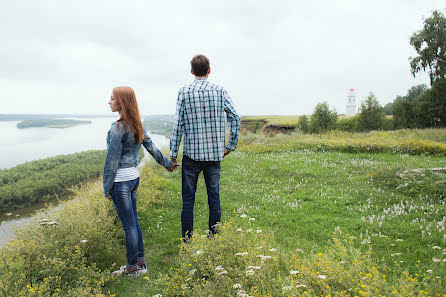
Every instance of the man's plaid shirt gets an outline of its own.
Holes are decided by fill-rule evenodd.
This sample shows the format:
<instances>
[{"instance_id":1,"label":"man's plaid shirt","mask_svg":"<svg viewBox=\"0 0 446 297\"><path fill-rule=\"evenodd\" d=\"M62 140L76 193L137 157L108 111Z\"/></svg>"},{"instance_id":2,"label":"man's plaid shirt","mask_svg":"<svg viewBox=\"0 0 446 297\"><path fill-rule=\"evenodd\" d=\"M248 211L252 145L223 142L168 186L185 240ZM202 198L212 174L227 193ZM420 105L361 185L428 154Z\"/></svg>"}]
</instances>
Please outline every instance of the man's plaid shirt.
<instances>
[{"instance_id":1,"label":"man's plaid shirt","mask_svg":"<svg viewBox=\"0 0 446 297\"><path fill-rule=\"evenodd\" d=\"M204 78L199 78L192 83L181 88L178 93L176 113L170 143L170 158L177 158L179 146L184 132L184 138L183 153L195 161L220 161L223 159L225 147L225 112L230 133L228 142L225 148L229 151L235 150L238 140L240 128L240 119L235 110L228 94L223 88L215 84L209 82Z\"/></svg>"}]
</instances>

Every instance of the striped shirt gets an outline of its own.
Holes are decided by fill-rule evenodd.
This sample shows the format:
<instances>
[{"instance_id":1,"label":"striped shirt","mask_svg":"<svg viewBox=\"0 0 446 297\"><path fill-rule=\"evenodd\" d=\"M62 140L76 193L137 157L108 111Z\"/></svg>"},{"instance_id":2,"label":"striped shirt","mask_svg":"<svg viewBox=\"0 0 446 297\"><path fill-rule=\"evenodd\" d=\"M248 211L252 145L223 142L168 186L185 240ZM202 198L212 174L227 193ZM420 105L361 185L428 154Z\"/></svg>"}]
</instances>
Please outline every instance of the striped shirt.
<instances>
[{"instance_id":1,"label":"striped shirt","mask_svg":"<svg viewBox=\"0 0 446 297\"><path fill-rule=\"evenodd\" d=\"M240 128L240 119L233 106L231 99L225 89L215 84L209 82L204 78L198 78L192 83L181 88L178 93L176 112L170 143L170 158L177 158L181 139L184 132L184 138L183 153L195 161L220 161L223 159L225 147L229 152L235 150L238 140ZM225 146L225 123L226 119L230 133L227 145Z\"/></svg>"},{"instance_id":2,"label":"striped shirt","mask_svg":"<svg viewBox=\"0 0 446 297\"><path fill-rule=\"evenodd\" d=\"M128 168L118 168L114 182L120 182L133 180L139 177L140 175L138 169L135 167L130 167Z\"/></svg>"}]
</instances>

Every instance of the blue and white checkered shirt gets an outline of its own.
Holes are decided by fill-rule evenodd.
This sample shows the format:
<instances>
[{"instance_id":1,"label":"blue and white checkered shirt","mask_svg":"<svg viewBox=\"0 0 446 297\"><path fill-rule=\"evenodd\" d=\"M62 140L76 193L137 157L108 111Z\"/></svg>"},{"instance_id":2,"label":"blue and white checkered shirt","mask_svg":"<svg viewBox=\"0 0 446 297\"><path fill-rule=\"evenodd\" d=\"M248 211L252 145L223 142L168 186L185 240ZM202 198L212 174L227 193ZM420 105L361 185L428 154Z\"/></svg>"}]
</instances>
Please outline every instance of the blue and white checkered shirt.
<instances>
[{"instance_id":1,"label":"blue and white checkered shirt","mask_svg":"<svg viewBox=\"0 0 446 297\"><path fill-rule=\"evenodd\" d=\"M198 78L192 83L181 88L178 93L176 112L170 143L170 158L177 158L179 146L184 132L184 137L183 154L196 161L220 161L223 159L225 147L225 117L227 121L230 133L226 148L229 152L235 150L238 140L240 128L240 119L234 108L231 100L225 89L217 85L209 82L204 78Z\"/></svg>"}]
</instances>

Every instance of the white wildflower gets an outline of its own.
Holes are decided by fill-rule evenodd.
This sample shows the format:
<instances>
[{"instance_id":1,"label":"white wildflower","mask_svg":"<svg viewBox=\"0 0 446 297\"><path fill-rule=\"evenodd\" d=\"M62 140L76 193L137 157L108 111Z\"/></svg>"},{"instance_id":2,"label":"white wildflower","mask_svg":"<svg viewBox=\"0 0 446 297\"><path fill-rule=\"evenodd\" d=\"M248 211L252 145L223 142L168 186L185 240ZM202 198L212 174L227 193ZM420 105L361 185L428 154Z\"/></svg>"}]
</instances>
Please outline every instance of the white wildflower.
<instances>
[{"instance_id":1,"label":"white wildflower","mask_svg":"<svg viewBox=\"0 0 446 297\"><path fill-rule=\"evenodd\" d=\"M263 262L264 261L268 259L271 259L271 256L267 255L258 255L257 257L261 258Z\"/></svg>"},{"instance_id":2,"label":"white wildflower","mask_svg":"<svg viewBox=\"0 0 446 297\"><path fill-rule=\"evenodd\" d=\"M433 270L431 269L429 269L425 272L429 273L433 273Z\"/></svg>"},{"instance_id":3,"label":"white wildflower","mask_svg":"<svg viewBox=\"0 0 446 297\"><path fill-rule=\"evenodd\" d=\"M301 288L302 287L303 288L307 286L303 284L298 284L300 285L296 285L296 288Z\"/></svg>"},{"instance_id":4,"label":"white wildflower","mask_svg":"<svg viewBox=\"0 0 446 297\"><path fill-rule=\"evenodd\" d=\"M304 251L302 249L298 248L296 250L295 248L295 252L303 253Z\"/></svg>"},{"instance_id":5,"label":"white wildflower","mask_svg":"<svg viewBox=\"0 0 446 297\"><path fill-rule=\"evenodd\" d=\"M434 263L438 263L442 261L440 259L432 258L432 260Z\"/></svg>"},{"instance_id":6,"label":"white wildflower","mask_svg":"<svg viewBox=\"0 0 446 297\"><path fill-rule=\"evenodd\" d=\"M233 288L237 288L235 289L239 288L238 289L242 287L241 284L237 283L238 284L234 284L233 287Z\"/></svg>"},{"instance_id":7,"label":"white wildflower","mask_svg":"<svg viewBox=\"0 0 446 297\"><path fill-rule=\"evenodd\" d=\"M248 216L245 214L240 215L241 218L244 218Z\"/></svg>"},{"instance_id":8,"label":"white wildflower","mask_svg":"<svg viewBox=\"0 0 446 297\"><path fill-rule=\"evenodd\" d=\"M251 229L250 227L247 231L248 233L249 231L249 233L253 231L252 227Z\"/></svg>"},{"instance_id":9,"label":"white wildflower","mask_svg":"<svg viewBox=\"0 0 446 297\"><path fill-rule=\"evenodd\" d=\"M252 269L260 270L262 268L259 266L248 266L245 268Z\"/></svg>"},{"instance_id":10,"label":"white wildflower","mask_svg":"<svg viewBox=\"0 0 446 297\"><path fill-rule=\"evenodd\" d=\"M185 278L185 282L187 282L191 280L191 278L187 278L186 280Z\"/></svg>"},{"instance_id":11,"label":"white wildflower","mask_svg":"<svg viewBox=\"0 0 446 297\"><path fill-rule=\"evenodd\" d=\"M9 216L13 215L11 214L13 213L7 213L4 215Z\"/></svg>"},{"instance_id":12,"label":"white wildflower","mask_svg":"<svg viewBox=\"0 0 446 297\"><path fill-rule=\"evenodd\" d=\"M436 249L440 250L442 248L438 246L433 246L432 249Z\"/></svg>"},{"instance_id":13,"label":"white wildflower","mask_svg":"<svg viewBox=\"0 0 446 297\"><path fill-rule=\"evenodd\" d=\"M193 275L197 270L198 269L193 269L188 273L191 275Z\"/></svg>"},{"instance_id":14,"label":"white wildflower","mask_svg":"<svg viewBox=\"0 0 446 297\"><path fill-rule=\"evenodd\" d=\"M242 297L254 297L248 294L246 294L246 292L242 290L240 290L237 292L237 296Z\"/></svg>"},{"instance_id":15,"label":"white wildflower","mask_svg":"<svg viewBox=\"0 0 446 297\"><path fill-rule=\"evenodd\" d=\"M286 286L282 287L283 292L284 291L288 291L293 289L295 287L291 286Z\"/></svg>"},{"instance_id":16,"label":"white wildflower","mask_svg":"<svg viewBox=\"0 0 446 297\"><path fill-rule=\"evenodd\" d=\"M258 229L257 231L256 229L256 233L262 233L262 230Z\"/></svg>"},{"instance_id":17,"label":"white wildflower","mask_svg":"<svg viewBox=\"0 0 446 297\"><path fill-rule=\"evenodd\" d=\"M201 250L197 250L196 253L196 255L198 255L202 254L202 251Z\"/></svg>"},{"instance_id":18,"label":"white wildflower","mask_svg":"<svg viewBox=\"0 0 446 297\"><path fill-rule=\"evenodd\" d=\"M240 232L243 231L242 228L238 228L236 231L236 232Z\"/></svg>"},{"instance_id":19,"label":"white wildflower","mask_svg":"<svg viewBox=\"0 0 446 297\"><path fill-rule=\"evenodd\" d=\"M153 295L153 297L163 297L163 295L161 294L155 294L157 295Z\"/></svg>"},{"instance_id":20,"label":"white wildflower","mask_svg":"<svg viewBox=\"0 0 446 297\"><path fill-rule=\"evenodd\" d=\"M236 256L241 256L246 255L249 253L247 252L241 252L243 253L239 253L233 254Z\"/></svg>"},{"instance_id":21,"label":"white wildflower","mask_svg":"<svg viewBox=\"0 0 446 297\"><path fill-rule=\"evenodd\" d=\"M79 242L84 244L88 242L88 240L82 240Z\"/></svg>"},{"instance_id":22,"label":"white wildflower","mask_svg":"<svg viewBox=\"0 0 446 297\"><path fill-rule=\"evenodd\" d=\"M219 265L214 269L219 270L224 270L224 268L220 265Z\"/></svg>"},{"instance_id":23,"label":"white wildflower","mask_svg":"<svg viewBox=\"0 0 446 297\"><path fill-rule=\"evenodd\" d=\"M251 269L250 269L245 272L247 276L251 276L255 274L255 271Z\"/></svg>"},{"instance_id":24,"label":"white wildflower","mask_svg":"<svg viewBox=\"0 0 446 297\"><path fill-rule=\"evenodd\" d=\"M405 240L402 239L396 239L397 242L401 242Z\"/></svg>"},{"instance_id":25,"label":"white wildflower","mask_svg":"<svg viewBox=\"0 0 446 297\"><path fill-rule=\"evenodd\" d=\"M318 278L325 280L326 278L326 276L324 275L318 275Z\"/></svg>"},{"instance_id":26,"label":"white wildflower","mask_svg":"<svg viewBox=\"0 0 446 297\"><path fill-rule=\"evenodd\" d=\"M249 221L255 221L255 218L249 218Z\"/></svg>"},{"instance_id":27,"label":"white wildflower","mask_svg":"<svg viewBox=\"0 0 446 297\"><path fill-rule=\"evenodd\" d=\"M297 270L291 270L290 273L291 275L295 275L301 273Z\"/></svg>"},{"instance_id":28,"label":"white wildflower","mask_svg":"<svg viewBox=\"0 0 446 297\"><path fill-rule=\"evenodd\" d=\"M270 252L275 252L277 250L274 248L269 249Z\"/></svg>"},{"instance_id":29,"label":"white wildflower","mask_svg":"<svg viewBox=\"0 0 446 297\"><path fill-rule=\"evenodd\" d=\"M228 272L224 270L225 271L221 271L219 274L218 272L218 276L220 276L228 273Z\"/></svg>"}]
</instances>

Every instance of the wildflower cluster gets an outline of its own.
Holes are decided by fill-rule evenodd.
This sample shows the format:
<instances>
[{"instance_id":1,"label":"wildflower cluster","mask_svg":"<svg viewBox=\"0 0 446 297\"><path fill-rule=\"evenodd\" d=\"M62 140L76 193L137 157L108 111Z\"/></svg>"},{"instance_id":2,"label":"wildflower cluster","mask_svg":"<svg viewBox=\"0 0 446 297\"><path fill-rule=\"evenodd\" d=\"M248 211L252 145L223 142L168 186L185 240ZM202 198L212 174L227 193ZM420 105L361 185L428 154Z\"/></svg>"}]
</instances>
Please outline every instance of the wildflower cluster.
<instances>
[{"instance_id":1,"label":"wildflower cluster","mask_svg":"<svg viewBox=\"0 0 446 297\"><path fill-rule=\"evenodd\" d=\"M383 269L371 256L371 250L364 253L354 247L354 237L340 236L333 237L330 244L324 252L316 253L305 251L297 247L293 253L279 252L271 246L274 242L273 235L266 232L257 233L247 231L255 228L247 215L235 216L221 228L221 233L210 239L205 235L194 235L192 242L182 245L177 268L173 269L170 275L165 278L165 289L162 296L210 296L218 292L218 296L385 296L399 294L403 296L411 296L421 291L434 295L442 292L442 283L440 279L425 275L423 280L406 272L399 273L396 280L388 280Z\"/></svg>"}]
</instances>

